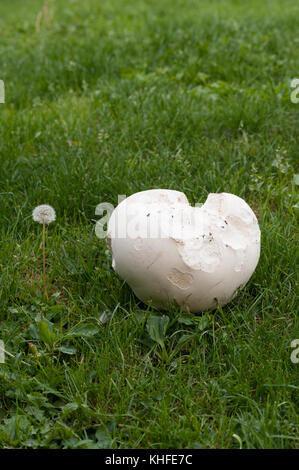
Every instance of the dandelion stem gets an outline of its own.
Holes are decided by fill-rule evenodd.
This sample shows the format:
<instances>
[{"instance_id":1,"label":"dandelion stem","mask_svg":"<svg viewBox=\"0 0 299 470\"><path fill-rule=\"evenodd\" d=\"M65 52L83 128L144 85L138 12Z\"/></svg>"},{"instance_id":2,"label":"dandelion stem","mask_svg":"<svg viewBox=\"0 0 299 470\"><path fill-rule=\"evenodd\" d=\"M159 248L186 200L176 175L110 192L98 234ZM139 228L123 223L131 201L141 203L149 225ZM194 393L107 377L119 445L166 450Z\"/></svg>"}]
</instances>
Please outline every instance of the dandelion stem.
<instances>
[{"instance_id":1,"label":"dandelion stem","mask_svg":"<svg viewBox=\"0 0 299 470\"><path fill-rule=\"evenodd\" d=\"M44 290L45 296L48 301L47 287L46 284L46 264L45 247L45 221L43 224L43 274Z\"/></svg>"},{"instance_id":2,"label":"dandelion stem","mask_svg":"<svg viewBox=\"0 0 299 470\"><path fill-rule=\"evenodd\" d=\"M46 229L46 225L50 224L51 222L55 221L56 217L55 210L50 206L46 204L43 204L36 207L35 208L32 213L33 220L43 225L42 246L43 244L43 275L44 291L45 297L48 301L48 296L46 282L46 262L45 247Z\"/></svg>"}]
</instances>

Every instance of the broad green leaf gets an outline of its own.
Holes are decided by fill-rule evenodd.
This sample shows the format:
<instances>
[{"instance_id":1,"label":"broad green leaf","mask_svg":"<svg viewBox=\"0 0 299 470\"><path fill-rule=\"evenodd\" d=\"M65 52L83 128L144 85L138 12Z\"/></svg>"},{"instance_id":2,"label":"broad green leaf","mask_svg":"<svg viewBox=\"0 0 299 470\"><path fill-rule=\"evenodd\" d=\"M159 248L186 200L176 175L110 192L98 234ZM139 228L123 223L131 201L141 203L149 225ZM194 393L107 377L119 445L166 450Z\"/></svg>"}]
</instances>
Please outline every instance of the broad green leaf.
<instances>
[{"instance_id":1,"label":"broad green leaf","mask_svg":"<svg viewBox=\"0 0 299 470\"><path fill-rule=\"evenodd\" d=\"M52 347L55 341L56 337L55 332L50 329L49 325L46 321L42 320L38 323L38 328L39 338L46 344Z\"/></svg>"},{"instance_id":2,"label":"broad green leaf","mask_svg":"<svg viewBox=\"0 0 299 470\"><path fill-rule=\"evenodd\" d=\"M72 346L69 346L63 345L56 349L66 354L71 355L75 354L76 352L76 348Z\"/></svg>"},{"instance_id":3,"label":"broad green leaf","mask_svg":"<svg viewBox=\"0 0 299 470\"><path fill-rule=\"evenodd\" d=\"M95 437L97 441L99 449L100 448L110 448L111 446L111 441L107 436L104 430L100 429L99 428L96 432Z\"/></svg>"},{"instance_id":4,"label":"broad green leaf","mask_svg":"<svg viewBox=\"0 0 299 470\"><path fill-rule=\"evenodd\" d=\"M155 316L153 315L148 318L147 325L147 329L150 336L152 340L158 343L162 347L164 347L164 341L169 321L169 317L167 316Z\"/></svg>"},{"instance_id":5,"label":"broad green leaf","mask_svg":"<svg viewBox=\"0 0 299 470\"><path fill-rule=\"evenodd\" d=\"M178 318L178 322L182 324L189 325L193 325L194 323L193 319L189 316L185 315L187 316L180 315Z\"/></svg>"},{"instance_id":6,"label":"broad green leaf","mask_svg":"<svg viewBox=\"0 0 299 470\"><path fill-rule=\"evenodd\" d=\"M196 317L196 321L199 329L201 331L205 330L210 324L211 319L210 318L208 315L202 315L204 316Z\"/></svg>"},{"instance_id":7,"label":"broad green leaf","mask_svg":"<svg viewBox=\"0 0 299 470\"><path fill-rule=\"evenodd\" d=\"M88 324L83 324L76 327L68 333L68 335L75 336L87 337L91 337L98 333L100 328L95 325L90 323Z\"/></svg>"},{"instance_id":8,"label":"broad green leaf","mask_svg":"<svg viewBox=\"0 0 299 470\"><path fill-rule=\"evenodd\" d=\"M62 412L67 414L78 409L78 404L75 402L71 402L62 407Z\"/></svg>"}]
</instances>

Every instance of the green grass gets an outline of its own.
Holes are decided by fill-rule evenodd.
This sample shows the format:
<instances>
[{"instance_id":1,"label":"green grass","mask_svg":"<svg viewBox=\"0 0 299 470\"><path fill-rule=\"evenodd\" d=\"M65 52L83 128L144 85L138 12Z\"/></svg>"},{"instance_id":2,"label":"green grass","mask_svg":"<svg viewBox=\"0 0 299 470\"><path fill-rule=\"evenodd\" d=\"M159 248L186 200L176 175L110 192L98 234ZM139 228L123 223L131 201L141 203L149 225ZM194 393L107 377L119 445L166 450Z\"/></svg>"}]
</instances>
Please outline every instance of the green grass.
<instances>
[{"instance_id":1,"label":"green grass","mask_svg":"<svg viewBox=\"0 0 299 470\"><path fill-rule=\"evenodd\" d=\"M290 361L291 341L299 337L296 285L296 220L299 199L294 176L298 170L298 105L290 103L290 80L299 76L298 39L299 1L144 0L138 2L99 0L49 2L54 14L36 30L36 20L43 1L1 0L0 5L0 77L6 85L6 103L0 105L0 300L0 336L9 354L0 366L0 448L94 448L298 448L298 366ZM209 192L231 192L244 198L257 213L262 233L262 247L259 265L245 289L225 308L192 317L176 308L164 313L169 319L163 350L149 335L151 322L161 313L139 302L113 270L105 242L95 237L95 206L104 201L117 205L117 194L129 194L151 188L169 188L184 191L191 203L203 202ZM47 237L47 266L50 296L47 303L42 294L41 228L31 220L32 208L43 203L54 205L58 220L49 226ZM99 319L104 311L108 320L103 326Z\"/></svg>"}]
</instances>

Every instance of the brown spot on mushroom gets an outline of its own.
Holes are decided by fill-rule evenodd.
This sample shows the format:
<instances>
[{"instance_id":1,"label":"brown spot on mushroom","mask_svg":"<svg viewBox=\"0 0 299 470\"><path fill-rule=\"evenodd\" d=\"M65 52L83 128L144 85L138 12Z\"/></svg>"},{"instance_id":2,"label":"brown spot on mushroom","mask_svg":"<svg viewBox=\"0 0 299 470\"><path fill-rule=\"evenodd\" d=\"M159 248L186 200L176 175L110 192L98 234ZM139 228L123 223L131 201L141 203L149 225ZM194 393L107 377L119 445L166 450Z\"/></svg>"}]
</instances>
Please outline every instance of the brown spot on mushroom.
<instances>
[{"instance_id":1,"label":"brown spot on mushroom","mask_svg":"<svg viewBox=\"0 0 299 470\"><path fill-rule=\"evenodd\" d=\"M156 256L152 262L147 266L147 270L148 269L162 256L162 252L158 252Z\"/></svg>"},{"instance_id":2,"label":"brown spot on mushroom","mask_svg":"<svg viewBox=\"0 0 299 470\"><path fill-rule=\"evenodd\" d=\"M175 243L181 246L184 246L185 244L185 242L183 240L174 238L173 241L174 239Z\"/></svg>"}]
</instances>

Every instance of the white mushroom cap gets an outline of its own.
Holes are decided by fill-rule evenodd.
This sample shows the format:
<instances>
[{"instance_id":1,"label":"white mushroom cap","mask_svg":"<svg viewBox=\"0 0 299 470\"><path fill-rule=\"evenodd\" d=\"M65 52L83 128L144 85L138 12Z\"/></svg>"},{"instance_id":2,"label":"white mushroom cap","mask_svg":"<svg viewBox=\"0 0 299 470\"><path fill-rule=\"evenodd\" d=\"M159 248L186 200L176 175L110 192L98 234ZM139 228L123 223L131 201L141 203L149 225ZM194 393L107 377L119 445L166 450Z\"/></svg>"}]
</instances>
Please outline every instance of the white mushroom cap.
<instances>
[{"instance_id":1,"label":"white mushroom cap","mask_svg":"<svg viewBox=\"0 0 299 470\"><path fill-rule=\"evenodd\" d=\"M253 273L258 263L260 252L260 232L256 216L246 202L237 196L228 193L210 194L202 207L192 207L183 193L177 191L160 189L144 191L134 194L121 202L113 212L108 224L107 240L111 250L113 259L113 268L130 285L137 297L146 303L151 302L156 308L167 308L169 302L174 301L181 306L188 306L191 312L198 312L224 305L231 300L237 290L245 285Z\"/></svg>"}]
</instances>

